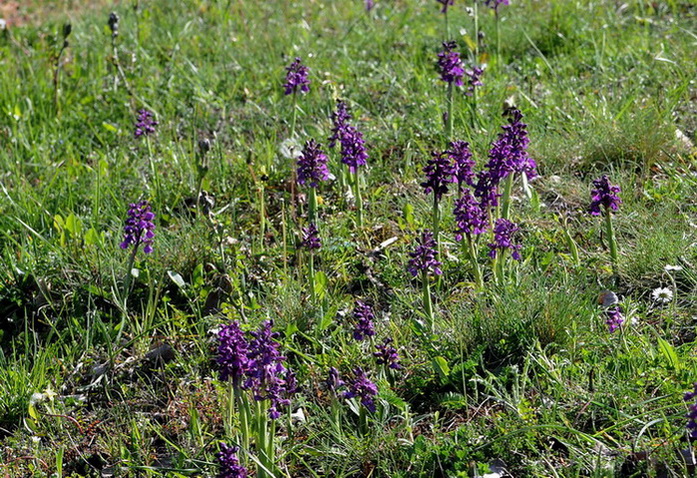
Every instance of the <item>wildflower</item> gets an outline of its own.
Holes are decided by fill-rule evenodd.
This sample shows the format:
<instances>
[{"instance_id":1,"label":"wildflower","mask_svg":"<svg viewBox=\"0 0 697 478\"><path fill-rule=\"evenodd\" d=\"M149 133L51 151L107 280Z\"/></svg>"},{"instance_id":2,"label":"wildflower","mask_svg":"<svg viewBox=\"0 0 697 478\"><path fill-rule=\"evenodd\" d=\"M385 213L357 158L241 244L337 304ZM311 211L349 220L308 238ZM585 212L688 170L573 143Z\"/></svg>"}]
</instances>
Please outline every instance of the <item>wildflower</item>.
<instances>
[{"instance_id":1,"label":"wildflower","mask_svg":"<svg viewBox=\"0 0 697 478\"><path fill-rule=\"evenodd\" d=\"M311 224L307 227L303 227L302 230L303 235L301 243L302 247L303 247L311 251L313 250L320 249L322 244L319 235L318 230L314 224Z\"/></svg>"},{"instance_id":2,"label":"wildflower","mask_svg":"<svg viewBox=\"0 0 697 478\"><path fill-rule=\"evenodd\" d=\"M606 323L608 327L610 333L615 332L624 322L624 317L619 306L615 306L617 307L609 308L605 311L606 319Z\"/></svg>"},{"instance_id":3,"label":"wildflower","mask_svg":"<svg viewBox=\"0 0 697 478\"><path fill-rule=\"evenodd\" d=\"M455 181L454 174L455 168L445 152L440 152L434 151L423 170L426 175L426 181L421 184L426 194L433 192L437 201L441 199L443 194L448 190L447 184Z\"/></svg>"},{"instance_id":4,"label":"wildflower","mask_svg":"<svg viewBox=\"0 0 697 478\"><path fill-rule=\"evenodd\" d=\"M421 238L414 252L409 252L410 260L409 259L407 270L415 277L421 273L432 273L438 275L442 275L441 264L437 259L436 243L434 239L433 233L428 230L422 233Z\"/></svg>"},{"instance_id":5,"label":"wildflower","mask_svg":"<svg viewBox=\"0 0 697 478\"><path fill-rule=\"evenodd\" d=\"M498 250L510 249L512 258L515 260L520 260L521 258L519 251L521 249L521 245L515 245L512 243L513 237L519 230L518 225L504 218L499 218L496 222L494 228L494 243L487 244L490 249L489 256L495 258Z\"/></svg>"},{"instance_id":6,"label":"wildflower","mask_svg":"<svg viewBox=\"0 0 697 478\"><path fill-rule=\"evenodd\" d=\"M358 397L362 405L371 412L375 412L376 410L374 399L377 395L378 391L377 387L373 382L369 380L362 368L358 367L354 370L352 380L347 384L348 390L343 393L343 397L347 399Z\"/></svg>"},{"instance_id":7,"label":"wildflower","mask_svg":"<svg viewBox=\"0 0 697 478\"><path fill-rule=\"evenodd\" d=\"M218 473L217 478L246 478L248 475L248 471L245 467L241 466L237 454L239 452L240 448L236 446L229 446L224 443L220 443L220 451L216 455L219 465L220 472Z\"/></svg>"},{"instance_id":8,"label":"wildflower","mask_svg":"<svg viewBox=\"0 0 697 478\"><path fill-rule=\"evenodd\" d=\"M371 306L357 299L354 311L353 309L354 327L353 336L356 341L361 341L370 336L374 336L375 332L373 322L375 317Z\"/></svg>"},{"instance_id":9,"label":"wildflower","mask_svg":"<svg viewBox=\"0 0 697 478\"><path fill-rule=\"evenodd\" d=\"M476 87L485 86L481 80L481 76L483 75L484 69L481 67L476 66L472 66L472 68L464 71L465 75L468 77L468 87L466 91L465 90L465 95L469 96L473 95Z\"/></svg>"},{"instance_id":10,"label":"wildflower","mask_svg":"<svg viewBox=\"0 0 697 478\"><path fill-rule=\"evenodd\" d=\"M318 187L319 181L326 181L331 177L327 165L328 159L318 143L311 138L304 146L301 154L297 162L298 183L302 185L308 184L309 186L314 188Z\"/></svg>"},{"instance_id":11,"label":"wildflower","mask_svg":"<svg viewBox=\"0 0 697 478\"><path fill-rule=\"evenodd\" d=\"M675 272L683 270L683 267L679 265L666 265L664 268L665 272Z\"/></svg>"},{"instance_id":12,"label":"wildflower","mask_svg":"<svg viewBox=\"0 0 697 478\"><path fill-rule=\"evenodd\" d=\"M686 416L688 420L686 427L688 431L689 437L692 439L697 439L697 402L696 402L689 405L688 413ZM689 402L697 397L697 382L693 383L694 390L691 392L687 392L684 396L684 401Z\"/></svg>"},{"instance_id":13,"label":"wildflower","mask_svg":"<svg viewBox=\"0 0 697 478\"><path fill-rule=\"evenodd\" d=\"M338 100L336 109L331 116L333 124L332 133L328 140L328 147L333 148L336 144L337 140L340 140L349 124L352 117L345 102L341 100Z\"/></svg>"},{"instance_id":14,"label":"wildflower","mask_svg":"<svg viewBox=\"0 0 697 478\"><path fill-rule=\"evenodd\" d=\"M377 351L372 354L377 358L377 363L387 365L389 368L397 370L403 368L401 364L397 349L392 346L393 340L392 338L385 338L382 344L376 345Z\"/></svg>"},{"instance_id":15,"label":"wildflower","mask_svg":"<svg viewBox=\"0 0 697 478\"><path fill-rule=\"evenodd\" d=\"M146 109L140 109L137 113L134 132L134 137L138 138L142 136L148 136L154 134L156 131L155 127L160 123L154 120L154 117L152 112Z\"/></svg>"},{"instance_id":16,"label":"wildflower","mask_svg":"<svg viewBox=\"0 0 697 478\"><path fill-rule=\"evenodd\" d=\"M286 81L284 85L286 95L297 93L298 89L303 93L309 92L309 88L310 82L308 77L309 69L302 64L302 60L300 58L296 57L294 61L286 69L287 72L286 77Z\"/></svg>"},{"instance_id":17,"label":"wildflower","mask_svg":"<svg viewBox=\"0 0 697 478\"><path fill-rule=\"evenodd\" d=\"M328 377L325 383L327 389L336 394L340 388L341 388L345 385L344 381L340 378L338 370L334 367L330 367L328 374Z\"/></svg>"},{"instance_id":18,"label":"wildflower","mask_svg":"<svg viewBox=\"0 0 697 478\"><path fill-rule=\"evenodd\" d=\"M454 141L450 143L449 148L446 152L453 165L453 177L457 181L460 191L465 185L472 185L474 180L475 175L473 169L475 165L475 162L472 158L472 154L469 148L469 143L465 141Z\"/></svg>"},{"instance_id":19,"label":"wildflower","mask_svg":"<svg viewBox=\"0 0 697 478\"><path fill-rule=\"evenodd\" d=\"M126 249L133 244L135 251L143 243L143 253L150 254L153 250L152 246L154 238L154 232L155 226L153 222L155 214L151 212L151 207L147 200L143 200L137 203L131 203L127 213L128 217L125 222L124 231L124 239L120 246L122 249Z\"/></svg>"},{"instance_id":20,"label":"wildflower","mask_svg":"<svg viewBox=\"0 0 697 478\"><path fill-rule=\"evenodd\" d=\"M437 63L441 78L442 81L459 86L463 86L463 77L465 73L459 52L455 51L457 44L453 41L447 41L442 43L444 50L437 55L438 59ZM447 9L447 4L445 8Z\"/></svg>"},{"instance_id":21,"label":"wildflower","mask_svg":"<svg viewBox=\"0 0 697 478\"><path fill-rule=\"evenodd\" d=\"M489 226L488 216L486 212L477 201L469 188L463 191L462 197L456 200L453 212L457 226L455 238L458 241L462 241L464 233L469 236L481 234L487 230Z\"/></svg>"},{"instance_id":22,"label":"wildflower","mask_svg":"<svg viewBox=\"0 0 697 478\"><path fill-rule=\"evenodd\" d=\"M673 293L671 289L667 288L655 288L652 293L652 297L655 302L662 304L666 304L672 301L673 297Z\"/></svg>"},{"instance_id":23,"label":"wildflower","mask_svg":"<svg viewBox=\"0 0 697 478\"><path fill-rule=\"evenodd\" d=\"M367 12L369 12L373 9L375 5L374 0L365 0L365 8Z\"/></svg>"},{"instance_id":24,"label":"wildflower","mask_svg":"<svg viewBox=\"0 0 697 478\"><path fill-rule=\"evenodd\" d=\"M239 326L239 322L235 321L219 329L218 337L217 362L220 368L220 380L225 381L231 379L235 386L239 386L243 378L249 370L249 360L248 356L249 348L249 344Z\"/></svg>"},{"instance_id":25,"label":"wildflower","mask_svg":"<svg viewBox=\"0 0 697 478\"><path fill-rule=\"evenodd\" d=\"M536 176L536 163L528 154L526 150L529 144L527 125L521 121L523 116L518 108L509 108L504 114L508 119L508 124L501 127L503 132L499 133L489 152L489 160L487 167L495 180L499 181L514 172L524 173L531 179Z\"/></svg>"},{"instance_id":26,"label":"wildflower","mask_svg":"<svg viewBox=\"0 0 697 478\"><path fill-rule=\"evenodd\" d=\"M348 166L351 173L355 173L359 166L364 166L368 157L362 133L354 127L349 125L345 130L344 133L341 137L341 161Z\"/></svg>"},{"instance_id":27,"label":"wildflower","mask_svg":"<svg viewBox=\"0 0 697 478\"><path fill-rule=\"evenodd\" d=\"M618 195L621 191L620 187L616 185L612 185L609 181L608 176L604 175L602 177L593 181L593 186L596 188L592 190L592 199L589 210L592 215L597 216L601 214L600 205L604 207L606 212L618 210L619 206L622 202Z\"/></svg>"},{"instance_id":28,"label":"wildflower","mask_svg":"<svg viewBox=\"0 0 697 478\"><path fill-rule=\"evenodd\" d=\"M437 2L443 5L441 12L442 13L447 13L448 8L450 5L454 5L454 0L437 0Z\"/></svg>"},{"instance_id":29,"label":"wildflower","mask_svg":"<svg viewBox=\"0 0 697 478\"><path fill-rule=\"evenodd\" d=\"M484 170L477 173L477 181L474 186L474 195L479 201L482 208L485 209L488 207L496 207L498 204L498 199L500 195L498 188L500 182L500 178L489 170Z\"/></svg>"},{"instance_id":30,"label":"wildflower","mask_svg":"<svg viewBox=\"0 0 697 478\"><path fill-rule=\"evenodd\" d=\"M115 12L113 12L109 14L108 25L109 27L112 32L112 37L114 37L118 36L119 32L119 22L120 20L118 16Z\"/></svg>"},{"instance_id":31,"label":"wildflower","mask_svg":"<svg viewBox=\"0 0 697 478\"><path fill-rule=\"evenodd\" d=\"M486 6L493 9L497 11L499 6L502 5L510 5L509 0L485 0Z\"/></svg>"}]
</instances>

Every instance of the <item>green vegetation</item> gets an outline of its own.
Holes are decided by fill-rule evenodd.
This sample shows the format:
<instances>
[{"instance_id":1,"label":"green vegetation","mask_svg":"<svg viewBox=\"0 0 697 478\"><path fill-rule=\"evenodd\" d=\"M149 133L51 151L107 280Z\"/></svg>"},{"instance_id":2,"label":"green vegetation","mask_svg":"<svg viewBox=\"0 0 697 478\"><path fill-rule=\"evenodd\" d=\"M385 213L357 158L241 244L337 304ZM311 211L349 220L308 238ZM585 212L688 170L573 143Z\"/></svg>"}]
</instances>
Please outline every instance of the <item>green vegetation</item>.
<instances>
[{"instance_id":1,"label":"green vegetation","mask_svg":"<svg viewBox=\"0 0 697 478\"><path fill-rule=\"evenodd\" d=\"M435 65L446 31L440 3L432 0L378 0L369 12L361 1L130 0L118 3L118 25L101 6L77 13L61 3L41 20L0 29L0 474L10 476L215 476L220 442L241 445L241 412L229 412L230 387L218 379L216 332L234 320L247 332L271 318L288 368L296 373L299 389L270 432L273 458L258 455L260 434L238 456L257 476L360 477L465 477L505 470L513 476L688 476L695 468L683 397L697 381L697 82L697 6L691 1L519 0L494 12L479 1L477 19L484 38L476 45L470 0L458 0L448 9L448 27L466 65L487 63L475 100L441 82ZM481 237L476 257L483 276L479 286L468 250L454 239L455 184L436 206L420 185L431 151L447 150L451 123L453 139L468 141L480 172L503 124L504 104L522 110L539 175L526 188L518 178L512 186L509 218L519 225L520 262L501 253L495 272L487 255L491 231ZM327 148L337 98L345 100L369 150L368 166L355 175L341 167L338 148ZM347 377L359 365L377 385L376 411L332 393L324 384L331 366ZM120 249L129 204L148 199L155 217L153 252ZM335 178L312 189L296 183L295 155L311 137L321 143ZM593 181L605 174L621 188L622 205L611 215L618 256L612 261L604 218L588 214ZM422 232L437 223L442 275L410 275L406 265ZM356 299L374 306L376 336L354 341L350 319ZM284 96L285 68L297 57L310 69L309 93ZM610 333L598 297L605 289L617 294L624 324ZM375 362L374 346L392 337L404 367L395 371ZM300 246L311 204L323 246L309 253ZM158 123L154 135L133 137L139 109L152 110Z\"/></svg>"}]
</instances>

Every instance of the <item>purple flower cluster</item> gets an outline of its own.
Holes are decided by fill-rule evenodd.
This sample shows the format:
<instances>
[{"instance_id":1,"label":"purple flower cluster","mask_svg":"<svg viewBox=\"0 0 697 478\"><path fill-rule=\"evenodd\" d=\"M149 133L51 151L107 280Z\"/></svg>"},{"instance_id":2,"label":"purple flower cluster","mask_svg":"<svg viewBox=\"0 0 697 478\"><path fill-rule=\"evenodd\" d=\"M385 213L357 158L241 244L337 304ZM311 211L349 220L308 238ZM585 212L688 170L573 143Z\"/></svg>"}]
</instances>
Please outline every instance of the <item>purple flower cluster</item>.
<instances>
[{"instance_id":1,"label":"purple flower cluster","mask_svg":"<svg viewBox=\"0 0 697 478\"><path fill-rule=\"evenodd\" d=\"M239 386L249 367L249 346L244 333L240 328L238 322L236 321L222 327L218 334L217 362L219 367L220 381L226 381L231 380L236 387Z\"/></svg>"},{"instance_id":2,"label":"purple flower cluster","mask_svg":"<svg viewBox=\"0 0 697 478\"><path fill-rule=\"evenodd\" d=\"M310 139L305 143L300 157L297 162L298 183L302 185L308 184L309 186L314 188L318 187L319 181L327 181L330 177L330 173L327 165L328 159L326 155L322 150L319 144L314 139Z\"/></svg>"},{"instance_id":3,"label":"purple flower cluster","mask_svg":"<svg viewBox=\"0 0 697 478\"><path fill-rule=\"evenodd\" d=\"M152 246L154 238L154 232L155 226L153 222L155 215L151 210L151 207L147 200L143 200L137 203L131 203L128 210L124 228L124 239L120 246L123 250L133 245L136 250L143 243L143 253L150 254L153 250Z\"/></svg>"},{"instance_id":4,"label":"purple flower cluster","mask_svg":"<svg viewBox=\"0 0 697 478\"><path fill-rule=\"evenodd\" d=\"M216 455L219 465L220 472L218 473L217 478L246 478L248 475L248 470L240 464L237 454L239 451L239 447L235 446L229 446L224 443L220 443L220 451Z\"/></svg>"},{"instance_id":5,"label":"purple flower cluster","mask_svg":"<svg viewBox=\"0 0 697 478\"><path fill-rule=\"evenodd\" d=\"M441 11L441 13L447 13L448 7L452 5L454 5L454 0L437 0L437 2L443 5Z\"/></svg>"},{"instance_id":6,"label":"purple flower cluster","mask_svg":"<svg viewBox=\"0 0 697 478\"><path fill-rule=\"evenodd\" d=\"M362 301L357 300L353 312L354 325L353 336L356 341L361 341L368 337L375 336L375 331L373 322L375 317L372 307Z\"/></svg>"},{"instance_id":7,"label":"purple flower cluster","mask_svg":"<svg viewBox=\"0 0 697 478\"><path fill-rule=\"evenodd\" d=\"M490 249L489 256L494 259L500 249L502 251L510 248L512 254L511 255L514 260L520 260L521 258L519 251L521 249L521 245L517 244L513 244L513 237L519 229L518 225L504 218L498 218L494 227L494 243L487 244Z\"/></svg>"},{"instance_id":8,"label":"purple flower cluster","mask_svg":"<svg viewBox=\"0 0 697 478\"><path fill-rule=\"evenodd\" d=\"M268 413L270 419L276 419L280 416L279 407L287 407L290 403L289 397L297 391L295 376L291 370L284 366L285 358L279 351L280 345L276 340L279 334L272 331L273 322L269 320L264 322L258 330L250 332L251 340L241 331L237 322L233 323L222 328L218 335L219 344L217 361L220 367L220 380L231 380L235 385L252 392L255 400L259 401L266 400L270 401Z\"/></svg>"},{"instance_id":9,"label":"purple flower cluster","mask_svg":"<svg viewBox=\"0 0 697 478\"><path fill-rule=\"evenodd\" d=\"M509 0L485 0L485 2L486 6L493 9L497 11L499 6L502 5L510 5Z\"/></svg>"},{"instance_id":10,"label":"purple flower cluster","mask_svg":"<svg viewBox=\"0 0 697 478\"><path fill-rule=\"evenodd\" d=\"M468 86L465 95L469 96L473 95L476 87L480 87L484 85L482 81L481 82L481 77L484 73L484 69L476 66L472 66L472 68L465 70L465 74L468 78Z\"/></svg>"},{"instance_id":11,"label":"purple flower cluster","mask_svg":"<svg viewBox=\"0 0 697 478\"><path fill-rule=\"evenodd\" d=\"M334 147L339 140L341 147L341 162L349 166L350 173L355 173L359 166L365 166L368 158L364 139L361 132L349 123L352 117L348 110L347 105L342 101L338 101L336 111L332 113L332 119L333 123L332 134L329 139L329 147Z\"/></svg>"},{"instance_id":12,"label":"purple flower cluster","mask_svg":"<svg viewBox=\"0 0 697 478\"><path fill-rule=\"evenodd\" d=\"M523 114L516 108L510 108L505 113L508 117L508 124L502 127L503 131L494 142L489 152L489 160L484 171L480 172L477 176L478 180L475 186L475 196L478 197L483 206L497 206L499 195L498 187L502 180L514 172L525 173L528 178L533 178L537 176L536 169L536 162L526 153L529 142L526 124L522 122Z\"/></svg>"},{"instance_id":13,"label":"purple flower cluster","mask_svg":"<svg viewBox=\"0 0 697 478\"><path fill-rule=\"evenodd\" d=\"M401 364L397 349L392 346L393 340L392 338L385 338L382 344L376 345L377 351L373 353L377 360L376 360L378 364L383 364L392 369L398 370L403 368Z\"/></svg>"},{"instance_id":14,"label":"purple flower cluster","mask_svg":"<svg viewBox=\"0 0 697 478\"><path fill-rule=\"evenodd\" d=\"M688 420L686 427L688 431L689 438L693 439L697 439L697 401L690 404L688 412L686 416ZM693 383L694 391L685 393L684 397L684 401L688 402L694 400L697 396L697 382Z\"/></svg>"},{"instance_id":15,"label":"purple flower cluster","mask_svg":"<svg viewBox=\"0 0 697 478\"><path fill-rule=\"evenodd\" d=\"M373 9L375 5L374 0L365 0L365 8L367 12L369 12Z\"/></svg>"},{"instance_id":16,"label":"purple flower cluster","mask_svg":"<svg viewBox=\"0 0 697 478\"><path fill-rule=\"evenodd\" d=\"M309 92L310 81L308 77L309 70L302 62L301 58L296 57L294 61L286 69L286 78L284 86L286 95L297 93L298 89L303 93Z\"/></svg>"},{"instance_id":17,"label":"purple flower cluster","mask_svg":"<svg viewBox=\"0 0 697 478\"><path fill-rule=\"evenodd\" d=\"M457 226L455 238L457 241L461 241L465 235L470 236L482 234L488 229L489 223L487 211L483 209L472 193L470 189L464 189L462 196L456 200L453 212Z\"/></svg>"},{"instance_id":18,"label":"purple flower cluster","mask_svg":"<svg viewBox=\"0 0 697 478\"><path fill-rule=\"evenodd\" d=\"M154 120L154 117L152 112L146 109L140 109L137 113L134 132L134 137L138 138L142 136L148 136L154 134L156 131L155 127L160 123Z\"/></svg>"},{"instance_id":19,"label":"purple flower cluster","mask_svg":"<svg viewBox=\"0 0 697 478\"><path fill-rule=\"evenodd\" d=\"M344 381L341 379L338 370L334 367L330 367L328 374L327 380L325 381L325 385L328 390L337 395L339 391L345 385Z\"/></svg>"},{"instance_id":20,"label":"purple flower cluster","mask_svg":"<svg viewBox=\"0 0 697 478\"><path fill-rule=\"evenodd\" d=\"M457 140L450 143L449 149L445 152L452 163L453 167L453 178L458 183L458 187L461 192L465 185L472 185L475 177L474 170L475 162L472 158L472 154L469 148L469 142Z\"/></svg>"},{"instance_id":21,"label":"purple flower cluster","mask_svg":"<svg viewBox=\"0 0 697 478\"><path fill-rule=\"evenodd\" d=\"M302 239L301 243L302 247L311 251L315 250L320 249L322 244L319 236L319 232L315 224L311 224L307 227L302 227Z\"/></svg>"},{"instance_id":22,"label":"purple flower cluster","mask_svg":"<svg viewBox=\"0 0 697 478\"><path fill-rule=\"evenodd\" d=\"M609 332L612 333L622 326L624 322L624 317L621 310L619 306L615 306L605 310L606 319L606 323L608 327Z\"/></svg>"},{"instance_id":23,"label":"purple flower cluster","mask_svg":"<svg viewBox=\"0 0 697 478\"><path fill-rule=\"evenodd\" d=\"M353 370L353 375L347 383L347 390L343 393L343 397L347 399L358 397L362 405L371 412L376 412L375 398L378 392L377 386L368 378L362 368L358 367Z\"/></svg>"},{"instance_id":24,"label":"purple flower cluster","mask_svg":"<svg viewBox=\"0 0 697 478\"><path fill-rule=\"evenodd\" d=\"M433 192L437 201L441 200L443 194L447 193L448 189L447 184L455 181L454 175L455 171L455 166L449 157L448 152L443 152L433 151L431 156L423 170L426 175L426 181L421 184L426 194Z\"/></svg>"},{"instance_id":25,"label":"purple flower cluster","mask_svg":"<svg viewBox=\"0 0 697 478\"><path fill-rule=\"evenodd\" d=\"M428 230L422 233L421 238L415 250L408 254L412 258L409 260L407 270L415 277L422 273L432 273L438 275L442 274L440 267L442 264L437 259L436 244L433 233Z\"/></svg>"},{"instance_id":26,"label":"purple flower cluster","mask_svg":"<svg viewBox=\"0 0 697 478\"><path fill-rule=\"evenodd\" d=\"M622 202L618 195L621 191L620 187L616 185L612 185L609 180L608 176L604 175L602 177L593 181L593 186L596 188L592 190L592 198L589 210L592 215L597 216L601 214L601 205L605 208L606 212L618 210L619 206Z\"/></svg>"},{"instance_id":27,"label":"purple flower cluster","mask_svg":"<svg viewBox=\"0 0 697 478\"><path fill-rule=\"evenodd\" d=\"M459 52L455 51L457 44L453 41L447 41L442 43L444 50L438 54L438 59L437 64L439 72L441 76L441 81L458 86L463 86L463 77L465 72ZM443 8L447 9L447 5Z\"/></svg>"}]
</instances>

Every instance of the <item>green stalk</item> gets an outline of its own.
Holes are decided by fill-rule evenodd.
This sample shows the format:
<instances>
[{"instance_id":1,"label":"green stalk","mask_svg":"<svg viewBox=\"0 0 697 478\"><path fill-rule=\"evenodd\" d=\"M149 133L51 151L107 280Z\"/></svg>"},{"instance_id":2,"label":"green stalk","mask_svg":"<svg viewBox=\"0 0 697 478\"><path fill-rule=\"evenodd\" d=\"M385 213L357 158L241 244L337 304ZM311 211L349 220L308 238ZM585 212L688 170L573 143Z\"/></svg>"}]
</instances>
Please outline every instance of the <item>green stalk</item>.
<instances>
[{"instance_id":1,"label":"green stalk","mask_svg":"<svg viewBox=\"0 0 697 478\"><path fill-rule=\"evenodd\" d=\"M510 210L510 200L514 178L515 172L511 171L506 178L504 184L504 189L503 194L501 200L501 218L508 219Z\"/></svg>"},{"instance_id":2,"label":"green stalk","mask_svg":"<svg viewBox=\"0 0 697 478\"><path fill-rule=\"evenodd\" d=\"M450 25L448 12L447 5L444 13L445 23L446 37L446 41L450 41Z\"/></svg>"},{"instance_id":3,"label":"green stalk","mask_svg":"<svg viewBox=\"0 0 697 478\"><path fill-rule=\"evenodd\" d=\"M260 205L259 212L260 216L259 220L260 224L259 225L260 233L261 249L263 250L265 230L265 221L266 223L265 214L265 193L264 195L265 190L264 185L262 180L259 187L259 195Z\"/></svg>"},{"instance_id":4,"label":"green stalk","mask_svg":"<svg viewBox=\"0 0 697 478\"><path fill-rule=\"evenodd\" d=\"M454 108L454 86L453 82L448 83L447 104L447 110L446 133L446 137L448 142L452 141L454 125L454 116L453 112Z\"/></svg>"},{"instance_id":5,"label":"green stalk","mask_svg":"<svg viewBox=\"0 0 697 478\"><path fill-rule=\"evenodd\" d=\"M440 255L439 229L440 217L440 211L439 202L434 190L434 195L432 215L432 224L434 239L436 243L436 247L438 258Z\"/></svg>"},{"instance_id":6,"label":"green stalk","mask_svg":"<svg viewBox=\"0 0 697 478\"><path fill-rule=\"evenodd\" d=\"M429 330L432 332L434 328L434 317L433 306L431 296L430 286L429 279L428 275L426 271L422 271L423 300L426 311L427 318Z\"/></svg>"},{"instance_id":7,"label":"green stalk","mask_svg":"<svg viewBox=\"0 0 697 478\"><path fill-rule=\"evenodd\" d=\"M313 305L316 303L315 281L314 256L314 252L310 251L309 262L308 280L309 284L311 301Z\"/></svg>"},{"instance_id":8,"label":"green stalk","mask_svg":"<svg viewBox=\"0 0 697 478\"><path fill-rule=\"evenodd\" d=\"M257 471L257 478L266 478L267 474L264 468L269 469L268 462L268 457L266 452L267 448L266 441L267 443L266 422L262 408L262 401L255 401L255 416L257 452L259 456L259 460L263 467L259 467Z\"/></svg>"},{"instance_id":9,"label":"green stalk","mask_svg":"<svg viewBox=\"0 0 697 478\"><path fill-rule=\"evenodd\" d=\"M290 136L292 139L295 135L295 132L297 116L297 93L295 90L293 93L293 105L292 114L291 131Z\"/></svg>"},{"instance_id":10,"label":"green stalk","mask_svg":"<svg viewBox=\"0 0 697 478\"><path fill-rule=\"evenodd\" d=\"M617 243L616 240L612 223L611 214L610 210L606 206L605 211L605 220L606 232L608 239L610 250L611 261L612 267L613 275L617 275L618 253Z\"/></svg>"},{"instance_id":11,"label":"green stalk","mask_svg":"<svg viewBox=\"0 0 697 478\"><path fill-rule=\"evenodd\" d=\"M475 48L474 52L475 60L475 64L479 64L479 29L478 6L478 1L476 0L473 3L474 28L474 38Z\"/></svg>"},{"instance_id":12,"label":"green stalk","mask_svg":"<svg viewBox=\"0 0 697 478\"><path fill-rule=\"evenodd\" d=\"M160 185L159 177L157 173L154 161L151 142L149 136L146 135L146 142L148 153L148 158L152 176L155 186L155 201L158 205L162 206L161 200Z\"/></svg>"},{"instance_id":13,"label":"green stalk","mask_svg":"<svg viewBox=\"0 0 697 478\"><path fill-rule=\"evenodd\" d=\"M356 168L354 176L354 195L356 203L357 211L357 223L359 228L363 228L363 204L360 185L359 170L360 169Z\"/></svg>"},{"instance_id":14,"label":"green stalk","mask_svg":"<svg viewBox=\"0 0 697 478\"><path fill-rule=\"evenodd\" d=\"M497 59L496 64L497 62L497 66L501 64L501 53L500 30L500 24L498 11L496 8L495 11L496 35L496 43Z\"/></svg>"},{"instance_id":15,"label":"green stalk","mask_svg":"<svg viewBox=\"0 0 697 478\"><path fill-rule=\"evenodd\" d=\"M308 202L309 212L308 214L310 223L316 226L317 218L317 203L316 188L311 187L309 193L309 200Z\"/></svg>"},{"instance_id":16,"label":"green stalk","mask_svg":"<svg viewBox=\"0 0 697 478\"><path fill-rule=\"evenodd\" d=\"M477 256L476 245L473 239L470 234L466 234L466 239L468 248L468 252L471 265L475 283L478 289L483 289L483 279L480 267L477 260Z\"/></svg>"},{"instance_id":17,"label":"green stalk","mask_svg":"<svg viewBox=\"0 0 697 478\"><path fill-rule=\"evenodd\" d=\"M232 436L234 410L235 392L233 380L228 383L227 408L227 413L225 425L225 430L228 437Z\"/></svg>"}]
</instances>

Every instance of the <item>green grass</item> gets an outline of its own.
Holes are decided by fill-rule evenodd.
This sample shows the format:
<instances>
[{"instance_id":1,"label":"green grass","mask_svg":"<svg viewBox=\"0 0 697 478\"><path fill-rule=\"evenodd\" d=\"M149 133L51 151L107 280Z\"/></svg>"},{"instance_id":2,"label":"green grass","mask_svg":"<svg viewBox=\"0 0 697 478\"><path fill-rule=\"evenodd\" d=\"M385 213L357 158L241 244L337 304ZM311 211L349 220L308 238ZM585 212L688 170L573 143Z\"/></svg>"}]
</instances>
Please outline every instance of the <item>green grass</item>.
<instances>
[{"instance_id":1,"label":"green grass","mask_svg":"<svg viewBox=\"0 0 697 478\"><path fill-rule=\"evenodd\" d=\"M504 101L511 101L523 111L540 177L531 183L538 205L516 183L511 217L521 226L522 261L510 264L507 284L495 287L482 240L479 260L485 273L484 290L474 288L467 260L453 237L452 194L443 199L443 279L432 285L436 322L428 331L420 282L406 272L406 262L422 229L431 225L432 198L421 191L422 169L431 152L447 147L442 119L447 93L433 66L444 35L437 1L378 1L369 14L360 2L232 2L224 0L122 2L115 53L106 10L75 11L71 2L60 3L35 21L0 31L0 470L10 476L214 476L219 441L237 442L237 425L225 422L226 386L217 380L214 330L235 319L248 331L270 318L301 387L291 404L307 418L288 427L285 415L279 420L276 441L278 476L461 477L484 473L501 460L512 476L687 476L684 393L697 381L695 335L697 279L695 143L697 12L692 1L522 1L500 8L501 57L496 57L495 15L480 4L481 60L488 61L473 123L464 95L456 95L454 137L470 142L479 170L501 126ZM300 144L311 137L326 145L336 98L346 99L369 147L369 166L362 174L366 227L356 228L352 200L335 180L319 188L321 249L315 261L317 301L312 303L307 285L307 254L298 247L307 210L306 189L293 184L294 162L281 152L291 128L292 99L283 95L284 68L298 55L311 70L311 92L298 98L297 134ZM359 408L339 400L338 421L332 414L330 393L322 386L331 365L345 374L358 365L369 371L379 387L378 408L362 430ZM123 291L129 253L119 248L128 203L148 198L157 217L154 253L137 255L126 305ZM377 337L393 337L405 368L384 375L372 360L372 343L353 341L349 321L355 299L365 299L375 306ZM592 180L604 173L621 186L623 203L613 219L620 250L616 276L612 272L603 219L587 214ZM611 335L596 299L603 288L617 292L628 323ZM451 29L466 60L474 26L462 0L449 12ZM132 138L136 109L152 109L160 124L149 142ZM200 176L198 140L211 140L207 173L200 184L210 203L207 213L195 208ZM64 22L73 24L68 46L61 56L58 110L54 103L53 77ZM665 286L674 292L673 302L657 305L650 293ZM247 467L258 469L253 449L241 453ZM148 353L165 344L170 347L161 361ZM328 151L332 172L338 172L338 152ZM262 192L266 226L261 236Z\"/></svg>"}]
</instances>

